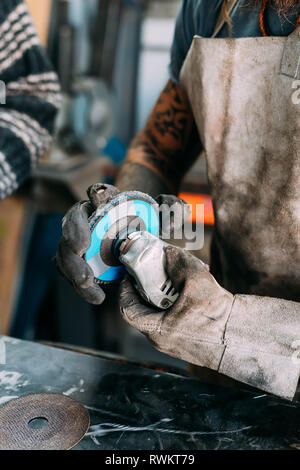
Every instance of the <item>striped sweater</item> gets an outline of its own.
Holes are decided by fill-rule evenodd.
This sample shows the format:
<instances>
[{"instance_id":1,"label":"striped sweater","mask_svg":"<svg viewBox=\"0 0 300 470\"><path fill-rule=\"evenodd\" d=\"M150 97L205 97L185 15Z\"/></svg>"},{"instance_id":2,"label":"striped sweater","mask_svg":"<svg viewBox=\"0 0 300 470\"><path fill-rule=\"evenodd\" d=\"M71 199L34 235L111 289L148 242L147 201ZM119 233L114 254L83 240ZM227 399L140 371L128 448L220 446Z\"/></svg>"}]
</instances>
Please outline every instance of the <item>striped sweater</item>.
<instances>
[{"instance_id":1,"label":"striped sweater","mask_svg":"<svg viewBox=\"0 0 300 470\"><path fill-rule=\"evenodd\" d=\"M39 40L27 7L22 0L0 0L0 82L0 144L0 200L14 192L24 181L29 175L32 168L38 160L49 148L51 143L56 113L61 103L60 91L57 76L53 71L52 66Z\"/></svg>"}]
</instances>

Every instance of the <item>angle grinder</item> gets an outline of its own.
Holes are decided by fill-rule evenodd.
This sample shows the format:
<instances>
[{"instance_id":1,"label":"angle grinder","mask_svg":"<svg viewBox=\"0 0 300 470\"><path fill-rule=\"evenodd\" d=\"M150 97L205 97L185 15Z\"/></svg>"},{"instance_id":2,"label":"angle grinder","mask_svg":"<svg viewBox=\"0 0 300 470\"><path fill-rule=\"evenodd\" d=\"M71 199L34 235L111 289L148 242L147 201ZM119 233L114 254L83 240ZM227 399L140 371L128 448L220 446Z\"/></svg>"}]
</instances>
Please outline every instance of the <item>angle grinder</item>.
<instances>
[{"instance_id":1,"label":"angle grinder","mask_svg":"<svg viewBox=\"0 0 300 470\"><path fill-rule=\"evenodd\" d=\"M91 241L90 246L85 255L85 260L92 269L96 280L101 285L107 285L123 278L127 272L132 276L136 288L145 301L160 309L167 309L174 304L179 295L173 286L165 270L165 256L164 247L169 245L159 238L159 207L155 200L146 194L135 191L118 194L107 204L98 208L96 212L90 217L89 222L91 233Z\"/></svg>"}]
</instances>

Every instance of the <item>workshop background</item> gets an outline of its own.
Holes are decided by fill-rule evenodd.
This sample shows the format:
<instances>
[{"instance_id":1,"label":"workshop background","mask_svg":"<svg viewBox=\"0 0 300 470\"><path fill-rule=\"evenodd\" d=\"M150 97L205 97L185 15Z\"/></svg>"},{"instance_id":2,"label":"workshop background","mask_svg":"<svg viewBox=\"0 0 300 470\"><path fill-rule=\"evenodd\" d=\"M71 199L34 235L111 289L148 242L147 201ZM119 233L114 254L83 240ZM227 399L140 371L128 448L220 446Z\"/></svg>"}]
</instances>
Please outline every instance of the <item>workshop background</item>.
<instances>
[{"instance_id":1,"label":"workshop background","mask_svg":"<svg viewBox=\"0 0 300 470\"><path fill-rule=\"evenodd\" d=\"M160 364L170 367L184 369L186 364L157 352L145 338L126 324L119 314L116 298L108 297L104 305L97 307L90 306L81 299L67 282L60 277L52 262L61 234L61 220L66 211L76 202L86 198L86 190L91 184L100 181L113 184L127 148L136 131L142 127L161 90L168 79L168 63L179 0L26 0L30 9L41 39L60 78L63 94L63 106L56 123L56 137L51 150L42 160L30 178L17 194L0 202L0 334L25 339L98 350L136 360ZM181 191L183 196L190 204L205 203L205 246L198 255L208 264L213 214L206 177L205 160L200 158L184 179ZM189 223L192 230L196 223L203 223L194 212Z\"/></svg>"}]
</instances>

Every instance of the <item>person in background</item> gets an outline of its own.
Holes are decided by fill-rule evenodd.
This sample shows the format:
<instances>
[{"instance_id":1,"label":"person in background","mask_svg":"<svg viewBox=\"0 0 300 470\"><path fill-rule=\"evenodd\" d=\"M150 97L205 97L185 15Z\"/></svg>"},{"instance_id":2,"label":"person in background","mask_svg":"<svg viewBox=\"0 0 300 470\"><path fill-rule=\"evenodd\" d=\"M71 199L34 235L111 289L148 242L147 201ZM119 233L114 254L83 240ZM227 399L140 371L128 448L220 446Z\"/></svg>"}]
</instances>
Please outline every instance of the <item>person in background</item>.
<instances>
[{"instance_id":1,"label":"person in background","mask_svg":"<svg viewBox=\"0 0 300 470\"><path fill-rule=\"evenodd\" d=\"M50 147L54 128L54 123L57 111L61 104L60 89L57 77L38 37L26 4L21 0L1 0L0 5L0 75L2 95L2 102L7 101L0 106L0 200L12 194L26 179L30 174L31 170Z\"/></svg>"},{"instance_id":2,"label":"person in background","mask_svg":"<svg viewBox=\"0 0 300 470\"><path fill-rule=\"evenodd\" d=\"M121 312L126 321L148 337L158 350L196 365L213 370L244 383L289 399L294 398L300 373L299 347L300 339L300 128L299 65L300 2L295 0L183 0L177 19L174 40L171 53L170 78L162 92L145 126L132 142L116 183L119 191L140 190L155 196L161 193L177 194L183 176L203 148L206 154L209 181L216 219L212 245L210 269L187 251L174 247L166 248L166 270L180 296L173 306L164 312L159 312L143 302L128 278L122 282L120 297ZM78 204L65 216L62 237L57 256L57 263L60 269L87 301L100 304L104 298L103 290L95 283L93 274L81 257L91 243L87 215L101 203L109 201L113 191L96 184L89 192L89 201Z\"/></svg>"}]
</instances>

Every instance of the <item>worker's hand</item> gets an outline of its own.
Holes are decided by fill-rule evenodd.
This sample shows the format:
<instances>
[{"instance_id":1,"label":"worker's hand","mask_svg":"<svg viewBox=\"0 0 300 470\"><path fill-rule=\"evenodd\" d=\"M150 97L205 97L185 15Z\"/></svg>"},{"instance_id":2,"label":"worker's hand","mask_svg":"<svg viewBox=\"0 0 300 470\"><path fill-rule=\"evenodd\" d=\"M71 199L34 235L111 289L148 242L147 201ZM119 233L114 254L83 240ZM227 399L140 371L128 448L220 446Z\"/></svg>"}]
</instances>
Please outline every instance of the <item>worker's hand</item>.
<instances>
[{"instance_id":1,"label":"worker's hand","mask_svg":"<svg viewBox=\"0 0 300 470\"><path fill-rule=\"evenodd\" d=\"M90 230L88 220L94 211L100 206L106 204L120 192L114 186L98 183L91 186L87 191L89 200L80 202L74 205L67 213L63 220L62 227L62 236L59 245L58 251L54 261L59 271L74 287L81 297L91 304L102 304L105 298L105 293L95 280L93 272L89 265L84 261L83 257L90 245Z\"/></svg>"},{"instance_id":2,"label":"worker's hand","mask_svg":"<svg viewBox=\"0 0 300 470\"><path fill-rule=\"evenodd\" d=\"M294 397L300 373L300 361L295 361L295 345L299 338L300 330L299 321L300 307L299 303L275 298L261 297L253 295L233 295L221 287L209 272L208 267L199 260L184 250L170 246L165 249L167 261L166 266L169 277L180 294L178 299L172 307L165 311L159 311L146 304L137 293L128 279L122 281L120 297L121 313L128 323L146 335L158 350L196 365L209 368L254 387L290 400Z\"/></svg>"},{"instance_id":3,"label":"worker's hand","mask_svg":"<svg viewBox=\"0 0 300 470\"><path fill-rule=\"evenodd\" d=\"M93 271L83 258L90 245L91 236L88 219L99 206L108 204L112 198L119 194L119 190L114 186L98 183L91 186L87 191L89 199L88 201L82 201L76 204L71 208L63 219L62 230L62 235L59 245L58 251L54 261L59 271L73 286L82 298L83 297L89 303L98 305L104 302L105 297L105 293L95 279ZM170 195L161 195L157 197L157 201L161 208L161 221L165 238L171 233L182 225L185 219L189 214L189 206L182 200ZM171 208L171 212L169 217L169 208Z\"/></svg>"},{"instance_id":4,"label":"worker's hand","mask_svg":"<svg viewBox=\"0 0 300 470\"><path fill-rule=\"evenodd\" d=\"M134 288L127 277L121 284L120 302L121 312L125 320L132 326L147 336L157 349L165 353L197 365L211 368L217 370L221 360L224 348L223 339L226 325L233 302L233 295L221 288L209 271L209 267L186 251L175 247L169 246L165 248L166 254L166 270L174 286L180 294L179 298L171 308L166 311L159 311L145 303Z\"/></svg>"},{"instance_id":5,"label":"worker's hand","mask_svg":"<svg viewBox=\"0 0 300 470\"><path fill-rule=\"evenodd\" d=\"M191 212L190 207L184 200L177 197L173 195L168 195L162 194L155 198L157 203L158 203L160 212L160 234L161 238L167 240L173 237L175 231L180 230L184 223L188 218Z\"/></svg>"}]
</instances>

